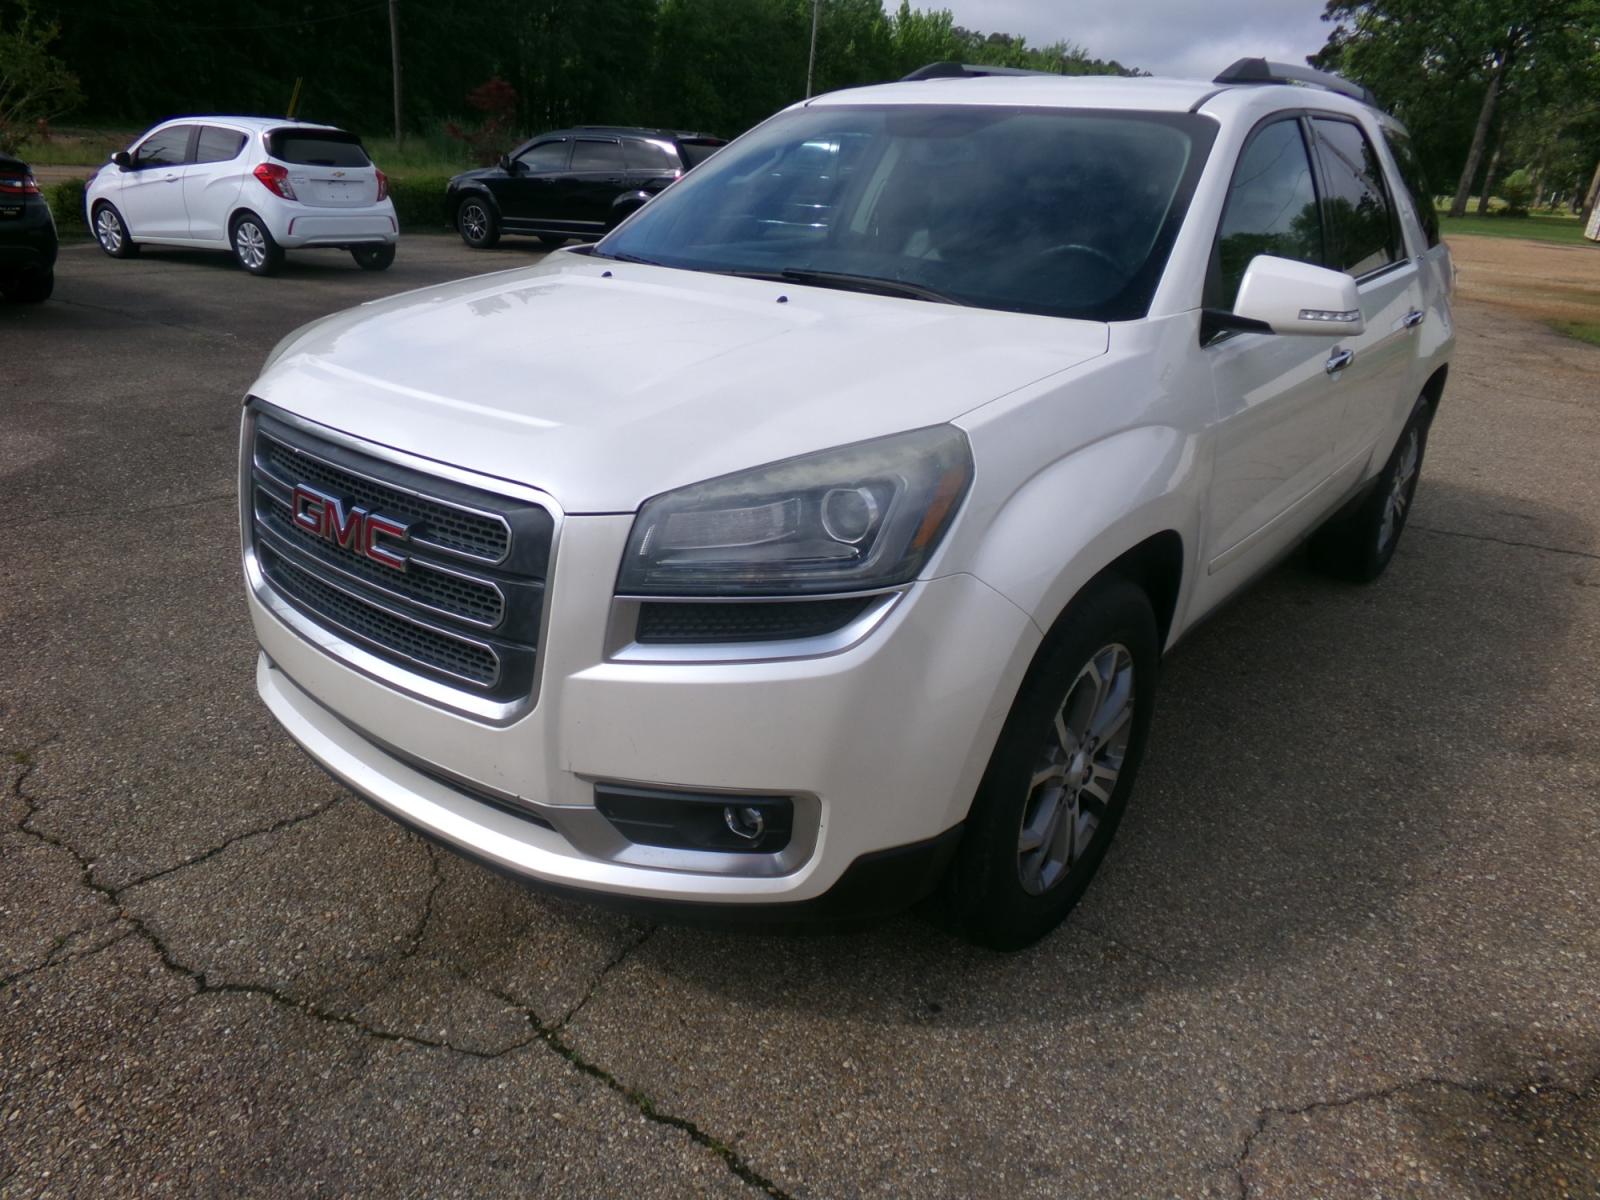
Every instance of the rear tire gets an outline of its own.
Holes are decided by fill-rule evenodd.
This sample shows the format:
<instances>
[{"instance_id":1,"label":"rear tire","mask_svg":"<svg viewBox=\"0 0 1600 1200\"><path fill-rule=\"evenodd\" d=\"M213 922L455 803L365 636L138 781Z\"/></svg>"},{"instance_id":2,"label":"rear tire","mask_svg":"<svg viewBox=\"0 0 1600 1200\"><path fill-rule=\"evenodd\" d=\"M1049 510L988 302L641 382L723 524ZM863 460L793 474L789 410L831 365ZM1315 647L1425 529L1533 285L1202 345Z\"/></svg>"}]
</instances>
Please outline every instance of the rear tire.
<instances>
[{"instance_id":1,"label":"rear tire","mask_svg":"<svg viewBox=\"0 0 1600 1200\"><path fill-rule=\"evenodd\" d=\"M999 950L1019 950L1053 930L1077 903L1100 865L1125 809L1143 752L1153 709L1159 654L1158 629L1151 603L1142 588L1110 574L1089 586L1057 621L1022 684L975 797L957 854L937 902L953 928L973 942Z\"/></svg>"},{"instance_id":2,"label":"rear tire","mask_svg":"<svg viewBox=\"0 0 1600 1200\"><path fill-rule=\"evenodd\" d=\"M261 276L273 274L282 266L284 251L275 241L262 220L253 213L245 212L235 217L230 227L230 240L236 261L250 273Z\"/></svg>"},{"instance_id":3,"label":"rear tire","mask_svg":"<svg viewBox=\"0 0 1600 1200\"><path fill-rule=\"evenodd\" d=\"M9 300L24 303L42 303L52 295L54 278L52 268L26 270L9 280L0 289Z\"/></svg>"},{"instance_id":4,"label":"rear tire","mask_svg":"<svg viewBox=\"0 0 1600 1200\"><path fill-rule=\"evenodd\" d=\"M499 222L487 201L477 196L468 196L459 204L456 215L456 227L463 241L470 249L491 249L498 243L500 236Z\"/></svg>"},{"instance_id":5,"label":"rear tire","mask_svg":"<svg viewBox=\"0 0 1600 1200\"><path fill-rule=\"evenodd\" d=\"M385 244L353 247L350 252L357 265L365 271L385 271L394 261L397 249L393 243Z\"/></svg>"},{"instance_id":6,"label":"rear tire","mask_svg":"<svg viewBox=\"0 0 1600 1200\"><path fill-rule=\"evenodd\" d=\"M1383 573L1392 558L1406 523L1420 476L1432 410L1427 396L1419 397L1384 468L1369 492L1353 510L1333 518L1313 535L1309 548L1310 561L1318 570L1333 577L1360 583L1371 582Z\"/></svg>"},{"instance_id":7,"label":"rear tire","mask_svg":"<svg viewBox=\"0 0 1600 1200\"><path fill-rule=\"evenodd\" d=\"M132 239L119 211L110 202L102 202L95 206L93 214L93 231L97 241L104 253L113 258L124 259L132 257L138 253L139 247Z\"/></svg>"}]
</instances>

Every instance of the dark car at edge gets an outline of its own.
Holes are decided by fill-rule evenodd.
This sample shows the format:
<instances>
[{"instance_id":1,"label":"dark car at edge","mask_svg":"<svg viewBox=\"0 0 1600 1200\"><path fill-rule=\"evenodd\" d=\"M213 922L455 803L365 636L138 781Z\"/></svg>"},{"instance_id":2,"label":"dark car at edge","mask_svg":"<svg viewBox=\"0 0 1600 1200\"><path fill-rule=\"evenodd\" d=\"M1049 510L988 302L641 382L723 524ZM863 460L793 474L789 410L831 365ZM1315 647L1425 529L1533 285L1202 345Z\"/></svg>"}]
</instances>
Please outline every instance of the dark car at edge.
<instances>
[{"instance_id":1,"label":"dark car at edge","mask_svg":"<svg viewBox=\"0 0 1600 1200\"><path fill-rule=\"evenodd\" d=\"M471 248L490 248L505 234L533 235L552 248L572 238L596 239L726 143L724 139L701 133L618 126L578 126L536 135L501 157L497 164L458 174L446 186L445 218Z\"/></svg>"},{"instance_id":2,"label":"dark car at edge","mask_svg":"<svg viewBox=\"0 0 1600 1200\"><path fill-rule=\"evenodd\" d=\"M53 268L57 253L58 239L53 216L27 164L15 158L0 154L0 291L9 299L24 302L43 302L53 291Z\"/></svg>"}]
</instances>

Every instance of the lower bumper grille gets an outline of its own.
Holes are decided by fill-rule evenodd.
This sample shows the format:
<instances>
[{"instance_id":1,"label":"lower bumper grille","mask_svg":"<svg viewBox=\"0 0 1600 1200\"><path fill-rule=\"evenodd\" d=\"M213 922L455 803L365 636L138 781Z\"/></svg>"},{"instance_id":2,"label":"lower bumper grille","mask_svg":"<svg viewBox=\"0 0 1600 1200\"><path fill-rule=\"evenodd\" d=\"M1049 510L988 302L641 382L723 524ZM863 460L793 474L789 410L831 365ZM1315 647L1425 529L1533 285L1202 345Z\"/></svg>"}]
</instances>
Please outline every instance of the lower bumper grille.
<instances>
[{"instance_id":1,"label":"lower bumper grille","mask_svg":"<svg viewBox=\"0 0 1600 1200\"><path fill-rule=\"evenodd\" d=\"M311 637L318 646L337 657L349 645L395 669L383 677L404 687L409 678L427 682L417 692L437 699L441 685L473 702L460 705L475 713L491 705L499 716L535 698L546 581L554 534L554 517L544 505L435 476L386 452L360 450L348 440L253 399L246 411L241 486L247 545L267 592L333 638ZM371 661L345 654L359 666Z\"/></svg>"}]
</instances>

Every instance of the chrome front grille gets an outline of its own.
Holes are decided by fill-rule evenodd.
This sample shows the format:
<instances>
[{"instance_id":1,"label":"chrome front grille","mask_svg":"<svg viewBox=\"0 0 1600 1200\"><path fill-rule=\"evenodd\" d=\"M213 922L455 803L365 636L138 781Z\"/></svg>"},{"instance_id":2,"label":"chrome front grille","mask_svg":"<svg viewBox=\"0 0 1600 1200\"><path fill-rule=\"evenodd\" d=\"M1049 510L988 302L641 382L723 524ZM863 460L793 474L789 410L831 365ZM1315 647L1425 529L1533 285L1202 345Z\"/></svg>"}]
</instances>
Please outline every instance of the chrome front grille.
<instances>
[{"instance_id":1,"label":"chrome front grille","mask_svg":"<svg viewBox=\"0 0 1600 1200\"><path fill-rule=\"evenodd\" d=\"M345 654L359 666L384 663L383 678L483 716L506 716L534 698L547 578L556 524L551 509L535 500L502 494L427 472L423 461L361 445L280 412L261 401L250 401L241 487L249 556L259 577L258 591L316 627L310 639L334 655L354 646L362 655ZM328 525L315 518L322 503L338 514ZM366 518L373 518L379 534L364 534Z\"/></svg>"}]
</instances>

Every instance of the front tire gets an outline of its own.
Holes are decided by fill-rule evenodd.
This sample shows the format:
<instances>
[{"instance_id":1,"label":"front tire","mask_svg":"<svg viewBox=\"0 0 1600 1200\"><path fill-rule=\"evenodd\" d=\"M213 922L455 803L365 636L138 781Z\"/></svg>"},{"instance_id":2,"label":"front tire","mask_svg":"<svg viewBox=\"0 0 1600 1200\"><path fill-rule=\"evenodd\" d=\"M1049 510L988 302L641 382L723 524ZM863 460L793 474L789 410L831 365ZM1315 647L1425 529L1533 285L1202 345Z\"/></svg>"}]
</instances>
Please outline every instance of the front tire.
<instances>
[{"instance_id":1,"label":"front tire","mask_svg":"<svg viewBox=\"0 0 1600 1200\"><path fill-rule=\"evenodd\" d=\"M124 259L132 257L138 253L139 246L133 242L119 211L108 202L102 202L95 207L93 215L93 229L97 241L104 253L113 258Z\"/></svg>"},{"instance_id":2,"label":"front tire","mask_svg":"<svg viewBox=\"0 0 1600 1200\"><path fill-rule=\"evenodd\" d=\"M271 235L263 221L253 213L246 212L234 218L230 231L230 240L236 260L248 272L261 276L273 275L282 265L284 252Z\"/></svg>"},{"instance_id":3,"label":"front tire","mask_svg":"<svg viewBox=\"0 0 1600 1200\"><path fill-rule=\"evenodd\" d=\"M491 249L498 243L500 235L499 222L487 201L477 196L469 196L461 202L457 209L456 226L463 241L470 249Z\"/></svg>"},{"instance_id":4,"label":"front tire","mask_svg":"<svg viewBox=\"0 0 1600 1200\"><path fill-rule=\"evenodd\" d=\"M1351 511L1333 518L1313 535L1309 548L1310 560L1317 569L1333 577L1360 583L1372 582L1382 574L1392 558L1408 517L1420 475L1432 412L1427 396L1419 397L1388 461L1368 495Z\"/></svg>"},{"instance_id":5,"label":"front tire","mask_svg":"<svg viewBox=\"0 0 1600 1200\"><path fill-rule=\"evenodd\" d=\"M385 271L394 261L397 251L393 243L386 244L352 247L351 253L354 260L361 269L369 271Z\"/></svg>"},{"instance_id":6,"label":"front tire","mask_svg":"<svg viewBox=\"0 0 1600 1200\"><path fill-rule=\"evenodd\" d=\"M47 300L53 292L53 270L46 268L25 271L5 283L2 290L6 298L16 302L27 303L41 303Z\"/></svg>"},{"instance_id":7,"label":"front tire","mask_svg":"<svg viewBox=\"0 0 1600 1200\"><path fill-rule=\"evenodd\" d=\"M1143 752L1153 709L1159 652L1157 622L1145 591L1112 574L1089 586L1058 620L1024 680L978 790L940 901L951 924L971 941L999 950L1020 950L1054 929L1081 898L1104 856L1125 809Z\"/></svg>"}]
</instances>

